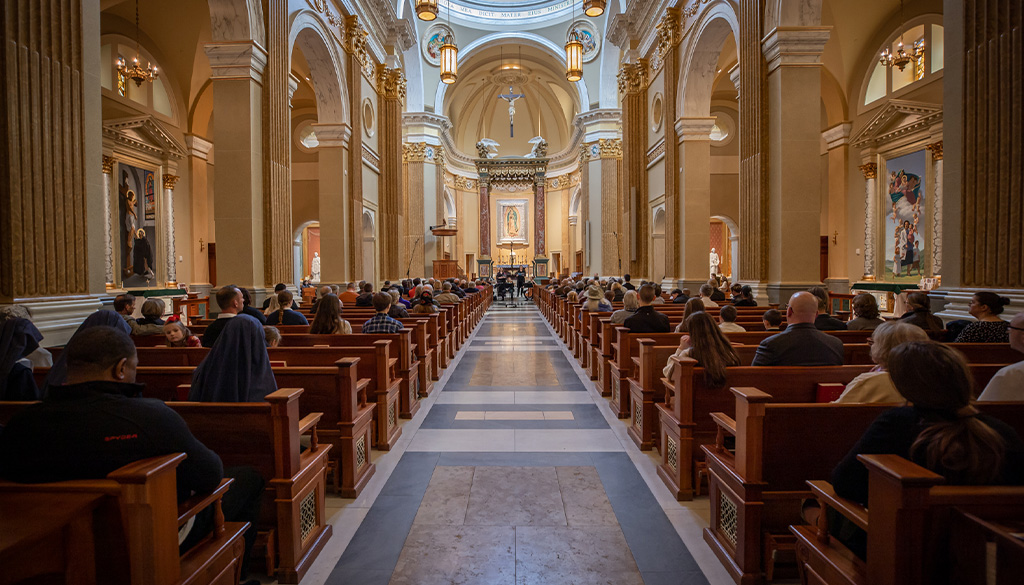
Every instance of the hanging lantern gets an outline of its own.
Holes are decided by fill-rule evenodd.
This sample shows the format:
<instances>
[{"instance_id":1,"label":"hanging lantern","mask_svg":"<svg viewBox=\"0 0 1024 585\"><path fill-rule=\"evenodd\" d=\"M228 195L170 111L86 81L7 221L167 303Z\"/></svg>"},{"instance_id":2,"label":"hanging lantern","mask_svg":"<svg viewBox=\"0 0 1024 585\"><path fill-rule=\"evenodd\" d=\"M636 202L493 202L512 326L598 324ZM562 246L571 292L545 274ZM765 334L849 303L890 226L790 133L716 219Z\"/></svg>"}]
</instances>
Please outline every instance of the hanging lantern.
<instances>
[{"instance_id":1,"label":"hanging lantern","mask_svg":"<svg viewBox=\"0 0 1024 585\"><path fill-rule=\"evenodd\" d=\"M583 12L589 17L600 17L604 12L607 4L607 0L584 0L583 5Z\"/></svg>"},{"instance_id":2,"label":"hanging lantern","mask_svg":"<svg viewBox=\"0 0 1024 585\"><path fill-rule=\"evenodd\" d=\"M440 51L440 78L443 83L448 84L454 84L457 78L457 62L458 48L455 43L453 35L449 33L444 37Z\"/></svg>"},{"instance_id":3,"label":"hanging lantern","mask_svg":"<svg viewBox=\"0 0 1024 585\"><path fill-rule=\"evenodd\" d=\"M438 12L438 0L416 0L415 10L418 18L424 21L431 21L437 18Z\"/></svg>"},{"instance_id":4,"label":"hanging lantern","mask_svg":"<svg viewBox=\"0 0 1024 585\"><path fill-rule=\"evenodd\" d=\"M566 56L566 79L571 82L576 82L582 79L583 73L583 47L578 30L574 28L570 33L569 38L565 46Z\"/></svg>"}]
</instances>

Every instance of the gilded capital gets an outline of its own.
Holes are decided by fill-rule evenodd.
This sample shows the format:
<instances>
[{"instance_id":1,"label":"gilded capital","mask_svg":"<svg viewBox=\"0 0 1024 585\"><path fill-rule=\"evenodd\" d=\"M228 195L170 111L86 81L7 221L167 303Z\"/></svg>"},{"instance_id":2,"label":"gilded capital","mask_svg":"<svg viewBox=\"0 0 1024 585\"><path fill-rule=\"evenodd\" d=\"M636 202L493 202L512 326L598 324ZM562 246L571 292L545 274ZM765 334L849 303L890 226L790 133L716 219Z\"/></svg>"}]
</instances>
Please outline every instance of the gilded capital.
<instances>
[{"instance_id":1,"label":"gilded capital","mask_svg":"<svg viewBox=\"0 0 1024 585\"><path fill-rule=\"evenodd\" d=\"M651 61L651 67L652 71L660 70L664 63L666 55L678 45L682 37L681 32L683 20L679 9L675 7L669 7L664 15L656 26L656 30L658 41L655 47Z\"/></svg>"},{"instance_id":2,"label":"gilded capital","mask_svg":"<svg viewBox=\"0 0 1024 585\"><path fill-rule=\"evenodd\" d=\"M389 68L383 64L378 66L377 75L378 92L386 99L397 99L404 100L406 96L406 79L401 68Z\"/></svg>"},{"instance_id":3,"label":"gilded capital","mask_svg":"<svg viewBox=\"0 0 1024 585\"><path fill-rule=\"evenodd\" d=\"M646 61L642 59L634 63L627 63L622 65L618 74L618 84L619 92L629 94L636 93L643 90L647 84L647 65Z\"/></svg>"},{"instance_id":4,"label":"gilded capital","mask_svg":"<svg viewBox=\"0 0 1024 585\"><path fill-rule=\"evenodd\" d=\"M424 162L427 158L427 144L424 142L420 142L416 143L403 143L403 162Z\"/></svg>"},{"instance_id":5,"label":"gilded capital","mask_svg":"<svg viewBox=\"0 0 1024 585\"><path fill-rule=\"evenodd\" d=\"M875 163L866 163L868 164L860 165L859 168L867 179L875 179L877 176L877 169L878 165Z\"/></svg>"},{"instance_id":6,"label":"gilded capital","mask_svg":"<svg viewBox=\"0 0 1024 585\"><path fill-rule=\"evenodd\" d=\"M941 140L937 142L926 146L926 149L930 151L932 156L932 159L936 161L943 160L943 142Z\"/></svg>"},{"instance_id":7,"label":"gilded capital","mask_svg":"<svg viewBox=\"0 0 1024 585\"><path fill-rule=\"evenodd\" d=\"M600 139L598 145L598 150L601 158L609 158L622 159L622 139L615 139Z\"/></svg>"},{"instance_id":8,"label":"gilded capital","mask_svg":"<svg viewBox=\"0 0 1024 585\"><path fill-rule=\"evenodd\" d=\"M102 170L103 174L112 174L113 166L116 161L114 157L103 155L102 158Z\"/></svg>"},{"instance_id":9,"label":"gilded capital","mask_svg":"<svg viewBox=\"0 0 1024 585\"><path fill-rule=\"evenodd\" d=\"M173 190L176 184L180 177L176 175L170 174L163 174L163 188L169 190Z\"/></svg>"}]
</instances>

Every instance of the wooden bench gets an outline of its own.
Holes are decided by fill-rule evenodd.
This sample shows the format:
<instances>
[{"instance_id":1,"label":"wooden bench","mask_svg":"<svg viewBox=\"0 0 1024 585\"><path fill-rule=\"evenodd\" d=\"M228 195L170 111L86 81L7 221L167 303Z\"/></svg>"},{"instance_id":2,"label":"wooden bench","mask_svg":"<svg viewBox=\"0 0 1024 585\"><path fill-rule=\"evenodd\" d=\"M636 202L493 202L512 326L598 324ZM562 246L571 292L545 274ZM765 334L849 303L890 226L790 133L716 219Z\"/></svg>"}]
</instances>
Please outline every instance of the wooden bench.
<instances>
[{"instance_id":1,"label":"wooden bench","mask_svg":"<svg viewBox=\"0 0 1024 585\"><path fill-rule=\"evenodd\" d=\"M0 572L0 583L34 582L97 583L108 585L238 585L245 546L243 536L249 523L224 522L220 501L232 481L225 480L211 493L198 495L179 505L176 498L176 468L186 457L179 453L138 461L117 469L101 480L79 480L39 484L22 484L0 481L0 496L5 506L25 503L59 510L67 502L74 503L77 498L92 496L98 498L91 515L77 520L63 533L78 539L78 544L92 549L92 556L79 548L75 558L63 558L63 542L35 542L22 536L39 528L40 517L22 518L16 515L9 522L5 512L2 542L13 544L0 552L0 557L5 561ZM212 506L214 510L214 528L211 534L183 554L179 553L178 529L201 511ZM61 572L59 581L46 571L56 566ZM29 510L22 508L13 511L24 513Z\"/></svg>"},{"instance_id":2,"label":"wooden bench","mask_svg":"<svg viewBox=\"0 0 1024 585\"><path fill-rule=\"evenodd\" d=\"M859 455L869 473L869 500L867 508L835 495L831 485L823 481L808 481L808 486L823 507L818 526L792 525L791 530L796 539L798 566L803 584L838 585L961 585L967 582L954 578L965 573L961 564L964 551L957 548L959 534L954 533L955 523L959 513L975 514L989 518L1011 519L1019 523L1024 517L1024 487L968 486L946 486L942 477L896 455ZM867 532L867 561L857 558L845 547L829 536L827 508L831 508ZM1002 550L1012 551L1009 559L998 559L993 565L994 578L975 581L1002 584L1020 582L1022 551L1018 543L1010 549L1004 540ZM984 571L983 558L965 559L979 571ZM972 549L977 552L990 550L987 543L980 543Z\"/></svg>"}]
</instances>

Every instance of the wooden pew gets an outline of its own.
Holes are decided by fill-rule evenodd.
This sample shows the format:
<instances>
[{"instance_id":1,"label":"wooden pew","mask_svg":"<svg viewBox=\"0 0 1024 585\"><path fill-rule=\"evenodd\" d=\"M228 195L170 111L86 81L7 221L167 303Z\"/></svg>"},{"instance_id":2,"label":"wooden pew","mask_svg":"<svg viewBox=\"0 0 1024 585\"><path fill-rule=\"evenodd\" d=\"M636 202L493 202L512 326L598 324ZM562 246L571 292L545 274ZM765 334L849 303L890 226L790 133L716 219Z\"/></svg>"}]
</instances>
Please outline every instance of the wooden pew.
<instances>
[{"instance_id":1,"label":"wooden pew","mask_svg":"<svg viewBox=\"0 0 1024 585\"><path fill-rule=\"evenodd\" d=\"M0 583L13 583L28 579L33 583L100 583L107 585L235 585L239 582L244 545L243 535L249 523L224 522L220 501L232 480L224 480L211 494L200 494L179 505L176 500L176 468L186 457L180 453L137 461L116 470L102 480L79 480L41 484L22 484L0 481L0 499L7 505L46 506L56 509L79 498L92 496L99 499L90 518L76 521L66 534L80 540L76 543L93 549L93 555L82 554L56 562L61 552L61 543L48 542L34 543L21 537L39 529L40 518L13 518L8 524L6 515L1 542L21 543L26 546L0 551L0 557L5 561L0 572ZM179 553L178 529L201 511L212 506L214 511L214 532L184 553ZM65 565L59 580L45 573L56 565ZM28 508L12 511L26 513Z\"/></svg>"},{"instance_id":2,"label":"wooden pew","mask_svg":"<svg viewBox=\"0 0 1024 585\"><path fill-rule=\"evenodd\" d=\"M954 562L964 553L954 548L956 541L951 523L956 511L997 519L1008 519L1019 523L1024 517L1024 487L964 486L945 486L942 477L895 455L859 455L869 472L869 501L866 509L853 502L836 496L829 483L822 481L808 481L809 487L823 507L817 527L794 525L791 530L797 541L797 555L802 582L806 584L837 585L962 585L953 576L961 574ZM828 534L828 514L823 512L827 506L867 531L867 561L858 558ZM997 572L989 583L1020 583L1019 563L1014 573ZM1021 551L1016 547L1016 562L1020 563ZM969 559L975 565L983 563L983 559ZM987 544L974 550L988 550Z\"/></svg>"},{"instance_id":3,"label":"wooden pew","mask_svg":"<svg viewBox=\"0 0 1024 585\"><path fill-rule=\"evenodd\" d=\"M758 388L734 388L730 391L735 397L735 419L721 412L710 415L718 429L715 444L701 446L707 458L709 477L709 498L712 510L711 525L704 530L704 538L737 583L756 583L773 580L775 571L775 552L794 550L787 526L799 522L801 501L812 496L804 483L808 478L827 477L879 414L895 406L891 404L782 404ZM1024 403L978 403L979 408L1017 428L1024 428ZM726 437L735 437L735 452L726 448Z\"/></svg>"},{"instance_id":4,"label":"wooden pew","mask_svg":"<svg viewBox=\"0 0 1024 585\"><path fill-rule=\"evenodd\" d=\"M620 418L628 418L634 414L630 404L630 391L628 379L634 375L635 357L639 355L639 339L652 339L656 345L673 345L678 346L679 340L684 334L680 333L631 333L626 327L616 326L614 330L615 334L615 342L611 345L612 359L609 364L611 399L611 409Z\"/></svg>"}]
</instances>

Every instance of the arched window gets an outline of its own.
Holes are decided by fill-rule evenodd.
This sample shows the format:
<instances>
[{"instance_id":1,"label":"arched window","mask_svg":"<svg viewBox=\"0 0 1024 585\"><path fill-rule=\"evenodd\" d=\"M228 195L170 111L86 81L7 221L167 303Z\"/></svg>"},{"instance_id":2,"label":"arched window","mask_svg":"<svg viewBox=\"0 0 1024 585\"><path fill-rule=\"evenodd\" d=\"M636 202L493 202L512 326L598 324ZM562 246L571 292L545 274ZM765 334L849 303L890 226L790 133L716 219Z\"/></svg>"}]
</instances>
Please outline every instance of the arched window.
<instances>
[{"instance_id":1,"label":"arched window","mask_svg":"<svg viewBox=\"0 0 1024 585\"><path fill-rule=\"evenodd\" d=\"M870 106L888 96L910 92L915 86L931 81L943 68L944 31L940 15L926 15L911 21L896 31L876 50L864 84L862 106ZM898 67L889 67L879 62L882 52L887 49L895 55L902 40L905 52L913 58L901 71Z\"/></svg>"},{"instance_id":2,"label":"arched window","mask_svg":"<svg viewBox=\"0 0 1024 585\"><path fill-rule=\"evenodd\" d=\"M136 55L135 43L119 36L110 36L103 39L101 47L101 87L109 92L104 94L120 101L130 101L135 107L153 111L173 121L175 116L171 98L162 75L158 76L152 83L148 82L138 85L117 71L116 61L121 57L129 64ZM144 49L140 47L138 57L143 66L151 63L163 73L163 68Z\"/></svg>"}]
</instances>

